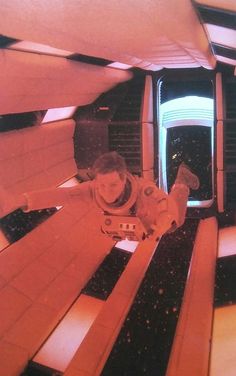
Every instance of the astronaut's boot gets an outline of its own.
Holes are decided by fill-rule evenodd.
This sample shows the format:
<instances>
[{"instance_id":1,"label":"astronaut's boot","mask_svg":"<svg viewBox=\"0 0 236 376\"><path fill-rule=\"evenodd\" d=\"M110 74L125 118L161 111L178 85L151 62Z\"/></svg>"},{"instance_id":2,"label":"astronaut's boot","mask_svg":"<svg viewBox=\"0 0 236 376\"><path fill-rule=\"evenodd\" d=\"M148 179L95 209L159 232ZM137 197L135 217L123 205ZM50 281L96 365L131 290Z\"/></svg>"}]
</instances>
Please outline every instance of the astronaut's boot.
<instances>
[{"instance_id":1,"label":"astronaut's boot","mask_svg":"<svg viewBox=\"0 0 236 376\"><path fill-rule=\"evenodd\" d=\"M184 162L182 162L179 167L177 174L176 181L175 179L175 184L183 184L190 188L191 189L196 190L199 188L200 184L199 179L190 169Z\"/></svg>"}]
</instances>

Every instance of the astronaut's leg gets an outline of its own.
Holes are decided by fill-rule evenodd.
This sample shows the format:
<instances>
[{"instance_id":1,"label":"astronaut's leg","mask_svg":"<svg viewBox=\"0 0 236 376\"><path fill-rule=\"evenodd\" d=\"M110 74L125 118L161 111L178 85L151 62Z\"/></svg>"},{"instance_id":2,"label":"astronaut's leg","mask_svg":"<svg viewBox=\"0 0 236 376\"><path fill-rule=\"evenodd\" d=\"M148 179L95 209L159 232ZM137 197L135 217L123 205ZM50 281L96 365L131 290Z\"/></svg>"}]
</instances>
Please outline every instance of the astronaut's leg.
<instances>
[{"instance_id":1,"label":"astronaut's leg","mask_svg":"<svg viewBox=\"0 0 236 376\"><path fill-rule=\"evenodd\" d=\"M187 165L183 162L184 163L181 163L178 170L177 175L175 182L175 184L184 184L189 188L195 190L197 190L199 187L200 183L198 178L197 175L194 174Z\"/></svg>"},{"instance_id":2,"label":"astronaut's leg","mask_svg":"<svg viewBox=\"0 0 236 376\"><path fill-rule=\"evenodd\" d=\"M174 184L169 195L174 199L176 203L178 208L178 212L179 216L177 226L179 227L184 223L187 207L187 203L190 190L190 189L197 190L199 187L200 183L198 177L194 174L191 171L188 166L183 163L179 167L176 179Z\"/></svg>"},{"instance_id":3,"label":"astronaut's leg","mask_svg":"<svg viewBox=\"0 0 236 376\"><path fill-rule=\"evenodd\" d=\"M184 223L186 214L188 197L189 195L189 187L184 184L180 184L178 183L173 185L169 194L169 196L173 199L176 204L178 213L177 227L179 227Z\"/></svg>"}]
</instances>

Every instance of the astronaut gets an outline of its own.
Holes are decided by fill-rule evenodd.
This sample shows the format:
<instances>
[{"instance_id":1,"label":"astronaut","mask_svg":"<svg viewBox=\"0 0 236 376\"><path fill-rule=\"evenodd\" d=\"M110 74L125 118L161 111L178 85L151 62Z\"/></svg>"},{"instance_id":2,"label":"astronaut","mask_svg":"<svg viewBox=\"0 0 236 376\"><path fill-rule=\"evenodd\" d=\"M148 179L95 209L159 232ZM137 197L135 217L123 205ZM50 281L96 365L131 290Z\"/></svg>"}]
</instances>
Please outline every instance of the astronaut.
<instances>
[{"instance_id":1,"label":"astronaut","mask_svg":"<svg viewBox=\"0 0 236 376\"><path fill-rule=\"evenodd\" d=\"M15 197L11 196L1 188L0 213L1 217L18 208L26 211L36 210L44 208L60 206L73 202L82 202L91 205L95 205L104 213L104 218L103 223L98 224L103 232L111 237L115 240L120 240L126 238L130 240L141 240L151 236L159 237L167 231L173 231L184 223L189 193L190 189L198 189L199 185L199 180L197 176L192 173L186 165L182 163L179 168L175 182L169 194L167 194L158 188L155 183L140 177L134 176L129 173L124 159L116 151L103 154L95 161L92 170L94 176L93 180L81 183L78 186L66 188L51 188L43 190L24 193Z\"/></svg>"},{"instance_id":2,"label":"astronaut","mask_svg":"<svg viewBox=\"0 0 236 376\"><path fill-rule=\"evenodd\" d=\"M104 211L105 215L112 214L112 221L117 225L122 226L123 236L131 240L140 240L152 236L158 238L168 231L173 231L179 227L184 223L190 189L199 189L199 180L197 176L191 172L189 168L183 163L180 165L174 185L172 186L170 194L168 195L157 187L155 183L140 177L134 176L129 173L123 158L115 152L111 152L103 155L95 161L93 168L95 178L94 195L96 202ZM103 226L104 231L109 234L109 230L110 222L107 226ZM135 226L136 234L132 234L132 225ZM123 217L123 223L120 218L113 216L119 216ZM125 231L125 224L129 228ZM133 219L138 218L138 222Z\"/></svg>"}]
</instances>

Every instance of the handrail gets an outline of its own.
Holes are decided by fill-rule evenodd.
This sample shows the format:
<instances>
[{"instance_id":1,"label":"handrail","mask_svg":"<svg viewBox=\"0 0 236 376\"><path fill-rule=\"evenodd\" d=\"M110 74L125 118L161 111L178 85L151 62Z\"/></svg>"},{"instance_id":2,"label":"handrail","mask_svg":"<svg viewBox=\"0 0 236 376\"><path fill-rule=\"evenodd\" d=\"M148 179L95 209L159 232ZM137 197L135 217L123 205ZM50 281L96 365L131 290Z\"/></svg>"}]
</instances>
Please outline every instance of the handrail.
<instances>
[{"instance_id":1,"label":"handrail","mask_svg":"<svg viewBox=\"0 0 236 376\"><path fill-rule=\"evenodd\" d=\"M216 218L212 217L201 221L199 225L193 251L192 259L180 314L167 370L166 376L207 376L208 374L210 349L212 332L213 308L215 269L217 250L217 241L218 231Z\"/></svg>"},{"instance_id":2,"label":"handrail","mask_svg":"<svg viewBox=\"0 0 236 376\"><path fill-rule=\"evenodd\" d=\"M99 376L103 368L130 308L136 295L138 289L141 283L158 244L156 240L148 238L141 242L138 246L113 290L104 305L90 329L88 333L66 370L63 376L89 376Z\"/></svg>"}]
</instances>

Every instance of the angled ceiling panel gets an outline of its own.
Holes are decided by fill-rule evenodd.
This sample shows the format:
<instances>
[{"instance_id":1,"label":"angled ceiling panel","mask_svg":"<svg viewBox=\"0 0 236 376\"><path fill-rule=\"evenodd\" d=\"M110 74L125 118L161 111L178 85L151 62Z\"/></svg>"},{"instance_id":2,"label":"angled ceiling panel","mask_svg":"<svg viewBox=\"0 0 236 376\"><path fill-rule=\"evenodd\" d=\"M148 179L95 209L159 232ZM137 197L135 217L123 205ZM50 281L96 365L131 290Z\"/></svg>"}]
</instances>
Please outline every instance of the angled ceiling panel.
<instances>
[{"instance_id":1,"label":"angled ceiling panel","mask_svg":"<svg viewBox=\"0 0 236 376\"><path fill-rule=\"evenodd\" d=\"M76 62L67 59L31 53L26 53L9 50L0 50L0 73L1 91L0 114L34 111L57 107L74 106L72 105L81 106L93 102L101 93L110 89L119 83L128 80L132 77L132 72L102 67L84 63Z\"/></svg>"},{"instance_id":2,"label":"angled ceiling panel","mask_svg":"<svg viewBox=\"0 0 236 376\"><path fill-rule=\"evenodd\" d=\"M163 68L202 67L212 69L216 64L205 33L190 0L181 0L181 6L176 6L176 0L150 0L146 1L136 0L116 0L110 1L104 0L64 1L60 0L33 2L29 0L13 0L9 1L3 0L0 5L0 33L11 38L45 44L52 47L69 51L73 54L79 54L91 56L127 64L147 70L159 70Z\"/></svg>"}]
</instances>

